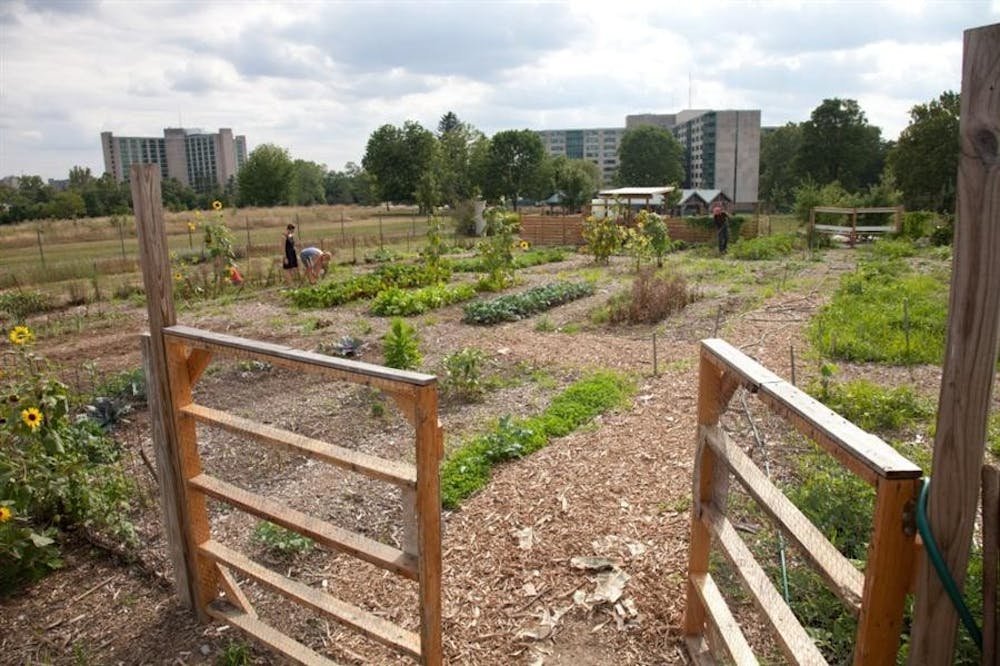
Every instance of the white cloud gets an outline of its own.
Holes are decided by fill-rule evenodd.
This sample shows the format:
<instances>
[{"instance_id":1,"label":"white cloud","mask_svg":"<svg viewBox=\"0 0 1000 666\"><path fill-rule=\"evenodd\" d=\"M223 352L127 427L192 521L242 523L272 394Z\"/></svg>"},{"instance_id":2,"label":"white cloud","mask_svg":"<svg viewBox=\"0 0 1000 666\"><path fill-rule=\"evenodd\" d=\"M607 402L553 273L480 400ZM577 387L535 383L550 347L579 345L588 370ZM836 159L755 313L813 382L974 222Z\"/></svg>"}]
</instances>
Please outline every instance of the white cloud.
<instances>
[{"instance_id":1,"label":"white cloud","mask_svg":"<svg viewBox=\"0 0 1000 666\"><path fill-rule=\"evenodd\" d=\"M431 129L449 109L488 134L511 128L622 127L626 114L698 108L759 108L765 125L803 121L825 97L854 98L888 139L907 125L909 108L960 87L962 31L1000 19L1000 0L843 2L721 0L701 3L670 1L539 3L402 2L382 3L263 3L244 0L204 2L53 2L6 0L0 8L0 175L31 173L62 178L76 163L103 171L99 132L155 136L166 126L227 127L246 136L251 147L267 142L287 147L293 156L341 168L348 161L360 162L369 134L381 124L414 120Z\"/></svg>"}]
</instances>

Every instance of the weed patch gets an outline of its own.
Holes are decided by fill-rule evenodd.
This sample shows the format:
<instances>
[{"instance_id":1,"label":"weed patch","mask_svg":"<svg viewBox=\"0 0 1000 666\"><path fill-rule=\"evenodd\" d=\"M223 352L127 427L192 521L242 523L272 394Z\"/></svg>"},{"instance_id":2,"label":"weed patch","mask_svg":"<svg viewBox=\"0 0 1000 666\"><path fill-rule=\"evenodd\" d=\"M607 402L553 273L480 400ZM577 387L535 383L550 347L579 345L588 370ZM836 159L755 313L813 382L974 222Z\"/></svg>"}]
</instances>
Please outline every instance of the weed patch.
<instances>
[{"instance_id":1,"label":"weed patch","mask_svg":"<svg viewBox=\"0 0 1000 666\"><path fill-rule=\"evenodd\" d=\"M662 276L650 269L640 271L629 292L613 297L609 303L608 317L612 323L628 322L632 324L647 323L656 323L681 310L696 299L695 294L688 288L686 279L679 273Z\"/></svg>"},{"instance_id":2,"label":"weed patch","mask_svg":"<svg viewBox=\"0 0 1000 666\"><path fill-rule=\"evenodd\" d=\"M732 258L751 261L764 260L770 260L789 256L795 247L796 240L795 236L785 234L737 240L730 249L729 254Z\"/></svg>"}]
</instances>

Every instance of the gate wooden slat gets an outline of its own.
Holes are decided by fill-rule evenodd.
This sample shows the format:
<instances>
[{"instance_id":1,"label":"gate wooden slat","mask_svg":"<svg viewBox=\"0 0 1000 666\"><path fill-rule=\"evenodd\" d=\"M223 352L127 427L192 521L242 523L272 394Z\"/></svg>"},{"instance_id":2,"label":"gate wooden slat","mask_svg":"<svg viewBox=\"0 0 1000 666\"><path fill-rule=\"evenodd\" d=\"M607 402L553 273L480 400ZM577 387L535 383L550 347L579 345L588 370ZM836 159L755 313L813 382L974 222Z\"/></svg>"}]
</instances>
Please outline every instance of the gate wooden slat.
<instances>
[{"instance_id":1,"label":"gate wooden slat","mask_svg":"<svg viewBox=\"0 0 1000 666\"><path fill-rule=\"evenodd\" d=\"M233 433L246 435L263 442L356 472L410 489L416 489L416 470L414 466L366 454L270 426L223 411L193 403L180 408L181 412L190 416L202 423L219 427Z\"/></svg>"},{"instance_id":2,"label":"gate wooden slat","mask_svg":"<svg viewBox=\"0 0 1000 666\"><path fill-rule=\"evenodd\" d=\"M274 649L288 656L301 664L306 664L310 666L340 666L339 664L316 652L310 648L280 632L269 625L234 608L221 608L210 604L206 609L208 615L223 622L234 626Z\"/></svg>"},{"instance_id":3,"label":"gate wooden slat","mask_svg":"<svg viewBox=\"0 0 1000 666\"><path fill-rule=\"evenodd\" d=\"M242 554L218 542L211 540L200 546L199 551L208 557L226 566L241 572L274 591L324 614L339 623L353 628L379 642L419 659L421 654L419 636L369 612L263 567Z\"/></svg>"},{"instance_id":4,"label":"gate wooden slat","mask_svg":"<svg viewBox=\"0 0 1000 666\"><path fill-rule=\"evenodd\" d=\"M317 519L304 513L286 507L281 504L208 475L201 474L188 481L190 487L207 495L306 536L327 546L352 555L365 561L413 580L418 579L417 558L403 551Z\"/></svg>"},{"instance_id":5,"label":"gate wooden slat","mask_svg":"<svg viewBox=\"0 0 1000 666\"><path fill-rule=\"evenodd\" d=\"M803 555L812 562L829 587L847 606L857 616L860 612L864 581L864 576L824 536L809 520L760 470L721 428L702 426L700 430L702 435L758 504L769 516L782 526L786 532L799 546Z\"/></svg>"},{"instance_id":6,"label":"gate wooden slat","mask_svg":"<svg viewBox=\"0 0 1000 666\"><path fill-rule=\"evenodd\" d=\"M748 589L757 609L773 628L785 655L792 663L813 666L827 666L827 662L778 592L728 519L710 506L703 506L703 519L718 540L723 552L732 564Z\"/></svg>"},{"instance_id":7,"label":"gate wooden slat","mask_svg":"<svg viewBox=\"0 0 1000 666\"><path fill-rule=\"evenodd\" d=\"M734 617L730 611L726 602L710 574L698 574L691 576L690 581L706 609L711 621L715 624L724 647L729 656L736 666L755 666L759 663Z\"/></svg>"}]
</instances>

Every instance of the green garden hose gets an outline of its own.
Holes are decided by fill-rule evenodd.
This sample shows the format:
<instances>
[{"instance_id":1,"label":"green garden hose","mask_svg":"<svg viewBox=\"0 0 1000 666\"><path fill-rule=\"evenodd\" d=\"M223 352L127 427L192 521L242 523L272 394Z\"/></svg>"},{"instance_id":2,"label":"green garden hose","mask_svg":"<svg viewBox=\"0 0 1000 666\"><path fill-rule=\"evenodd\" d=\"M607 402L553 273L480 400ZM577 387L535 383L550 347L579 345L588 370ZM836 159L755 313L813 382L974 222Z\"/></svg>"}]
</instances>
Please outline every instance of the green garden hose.
<instances>
[{"instance_id":1,"label":"green garden hose","mask_svg":"<svg viewBox=\"0 0 1000 666\"><path fill-rule=\"evenodd\" d=\"M943 586L960 617L964 626L978 648L982 652L982 634L971 614L950 572L945 564L929 526L926 512L927 496L930 485L930 477L925 477L918 500L916 515L917 528L923 540L925 549L940 579Z\"/></svg>"}]
</instances>

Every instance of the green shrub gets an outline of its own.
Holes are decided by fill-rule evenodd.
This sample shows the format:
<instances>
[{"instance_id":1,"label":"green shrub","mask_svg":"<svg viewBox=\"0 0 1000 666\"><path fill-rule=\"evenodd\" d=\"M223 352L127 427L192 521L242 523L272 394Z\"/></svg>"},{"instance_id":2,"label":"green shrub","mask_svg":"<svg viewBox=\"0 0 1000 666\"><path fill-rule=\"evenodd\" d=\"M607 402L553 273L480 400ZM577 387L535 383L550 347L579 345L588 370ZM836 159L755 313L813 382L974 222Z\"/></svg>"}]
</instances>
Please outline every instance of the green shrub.
<instances>
[{"instance_id":1,"label":"green shrub","mask_svg":"<svg viewBox=\"0 0 1000 666\"><path fill-rule=\"evenodd\" d=\"M729 253L732 258L743 260L770 260L788 256L795 247L795 237L791 235L781 234L782 235L765 236L749 239L738 240L731 246Z\"/></svg>"},{"instance_id":2,"label":"green shrub","mask_svg":"<svg viewBox=\"0 0 1000 666\"><path fill-rule=\"evenodd\" d=\"M418 368L422 360L418 345L418 340L415 328L401 319L397 318L392 320L389 331L382 337L383 343L384 362L386 366L402 370L412 370Z\"/></svg>"},{"instance_id":3,"label":"green shrub","mask_svg":"<svg viewBox=\"0 0 1000 666\"><path fill-rule=\"evenodd\" d=\"M484 392L484 386L482 382L482 368L484 356L480 350L473 348L465 348L447 355L443 358L444 376L441 382L441 387L444 394L472 401L480 399Z\"/></svg>"},{"instance_id":4,"label":"green shrub","mask_svg":"<svg viewBox=\"0 0 1000 666\"><path fill-rule=\"evenodd\" d=\"M912 240L916 240L927 236L933 225L937 219L936 213L928 211L910 211L903 214L900 236Z\"/></svg>"},{"instance_id":5,"label":"green shrub","mask_svg":"<svg viewBox=\"0 0 1000 666\"><path fill-rule=\"evenodd\" d=\"M865 249L873 259L886 260L900 259L913 256L917 253L913 243L909 239L903 238L896 239L888 238L880 238Z\"/></svg>"},{"instance_id":6,"label":"green shrub","mask_svg":"<svg viewBox=\"0 0 1000 666\"><path fill-rule=\"evenodd\" d=\"M435 309L474 298L477 294L474 286L467 284L453 286L435 285L415 290L404 290L397 287L390 287L380 293L373 301L370 309L371 313L380 316L408 316L421 314L429 310Z\"/></svg>"},{"instance_id":7,"label":"green shrub","mask_svg":"<svg viewBox=\"0 0 1000 666\"><path fill-rule=\"evenodd\" d=\"M938 247L945 246L949 246L953 243L954 229L953 225L950 220L943 224L936 225L933 229L930 235L931 244Z\"/></svg>"},{"instance_id":8,"label":"green shrub","mask_svg":"<svg viewBox=\"0 0 1000 666\"><path fill-rule=\"evenodd\" d=\"M539 415L526 419L514 419L508 415L501 417L491 431L468 440L446 458L441 467L441 487L443 503L446 508L456 509L461 501L486 485L489 480L492 466L501 462L525 456L545 446L551 438L564 436L606 411L623 405L635 390L634 383L626 377L614 372L597 372L574 383L553 399L549 406Z\"/></svg>"},{"instance_id":9,"label":"green shrub","mask_svg":"<svg viewBox=\"0 0 1000 666\"><path fill-rule=\"evenodd\" d=\"M515 269L527 268L550 263L560 262L566 260L566 252L559 248L531 250L519 253L513 255L513 263ZM473 257L452 260L452 270L457 273L481 273L486 271L482 257Z\"/></svg>"},{"instance_id":10,"label":"green shrub","mask_svg":"<svg viewBox=\"0 0 1000 666\"><path fill-rule=\"evenodd\" d=\"M53 308L53 304L48 296L40 292L18 289L0 294L0 312L7 313L14 323L22 323L31 315L45 312Z\"/></svg>"},{"instance_id":11,"label":"green shrub","mask_svg":"<svg viewBox=\"0 0 1000 666\"><path fill-rule=\"evenodd\" d=\"M491 300L474 302L465 306L463 319L464 323L489 325L505 321L516 321L537 313L594 293L594 286L588 283L557 282L520 293L499 297Z\"/></svg>"},{"instance_id":12,"label":"green shrub","mask_svg":"<svg viewBox=\"0 0 1000 666\"><path fill-rule=\"evenodd\" d=\"M686 224L690 227L715 232L716 228L713 215L707 216L692 216L683 218ZM730 215L729 221L730 238L734 239L739 238L742 227L747 221L746 216L738 215Z\"/></svg>"},{"instance_id":13,"label":"green shrub","mask_svg":"<svg viewBox=\"0 0 1000 666\"><path fill-rule=\"evenodd\" d=\"M267 521L260 521L254 531L254 539L263 545L269 553L276 557L289 558L310 551L315 545L313 540L283 527Z\"/></svg>"},{"instance_id":14,"label":"green shrub","mask_svg":"<svg viewBox=\"0 0 1000 666\"><path fill-rule=\"evenodd\" d=\"M658 275L652 268L641 271L635 280L630 291L612 298L609 303L609 318L612 323L628 322L632 324L647 323L657 323L673 313L679 311L695 300L694 295L689 291L685 277L680 274L672 274L665 277Z\"/></svg>"},{"instance_id":15,"label":"green shrub","mask_svg":"<svg viewBox=\"0 0 1000 666\"><path fill-rule=\"evenodd\" d=\"M900 262L885 262L880 264L864 264L857 270L843 277L831 300L814 315L808 327L809 340L820 353L843 360L886 362L896 364L919 363L941 363L947 323L948 277L946 270L924 275L915 273Z\"/></svg>"},{"instance_id":16,"label":"green shrub","mask_svg":"<svg viewBox=\"0 0 1000 666\"><path fill-rule=\"evenodd\" d=\"M497 208L490 208L485 213L486 228L485 229L486 237L477 244L478 253L482 262L483 275L479 282L480 290L498 291L506 288L514 283L514 274L515 270L513 250L516 243L515 236L520 229L520 216L516 213L507 212Z\"/></svg>"},{"instance_id":17,"label":"green shrub","mask_svg":"<svg viewBox=\"0 0 1000 666\"><path fill-rule=\"evenodd\" d=\"M90 419L75 419L70 407L75 398L66 386L46 373L44 359L29 350L34 335L24 326L11 330L9 337L14 346L0 384L0 517L0 592L6 592L61 565L56 537L60 529L74 527L109 535L130 546L135 544L135 531L127 516L133 488L121 467L121 448Z\"/></svg>"}]
</instances>

